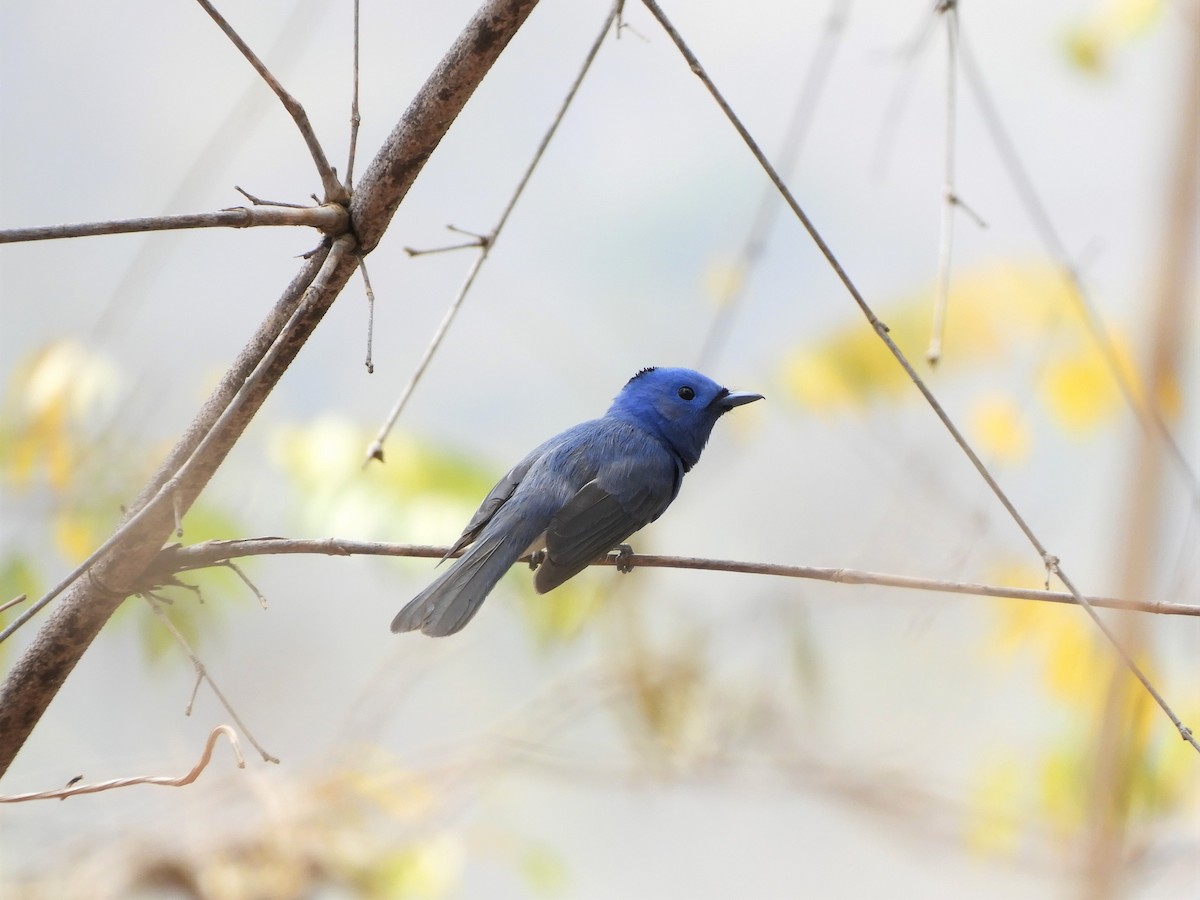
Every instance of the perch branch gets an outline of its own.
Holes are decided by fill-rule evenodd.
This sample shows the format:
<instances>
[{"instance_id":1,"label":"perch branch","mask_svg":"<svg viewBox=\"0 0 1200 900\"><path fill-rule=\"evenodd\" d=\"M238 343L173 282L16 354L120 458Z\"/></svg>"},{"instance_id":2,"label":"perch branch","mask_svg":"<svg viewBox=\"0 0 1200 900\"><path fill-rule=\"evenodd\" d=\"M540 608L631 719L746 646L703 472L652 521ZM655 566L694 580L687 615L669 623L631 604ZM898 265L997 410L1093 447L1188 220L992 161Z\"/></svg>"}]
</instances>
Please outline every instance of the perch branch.
<instances>
[{"instance_id":1,"label":"perch branch","mask_svg":"<svg viewBox=\"0 0 1200 900\"><path fill-rule=\"evenodd\" d=\"M634 554L622 559L635 567L687 569L766 575L850 584L872 585L958 594L1070 604L1076 601L1071 593L931 579L842 568L827 568L688 557ZM231 559L252 556L295 554L343 556L361 555L442 559L449 548L441 546L415 545L335 539L271 538L211 541L187 546L176 545L163 550L147 575L161 582L181 572L225 564ZM1167 615L1200 616L1200 605L1093 597L1088 599L1093 606ZM616 565L616 558L608 557L597 561L595 565Z\"/></svg>"}]
</instances>

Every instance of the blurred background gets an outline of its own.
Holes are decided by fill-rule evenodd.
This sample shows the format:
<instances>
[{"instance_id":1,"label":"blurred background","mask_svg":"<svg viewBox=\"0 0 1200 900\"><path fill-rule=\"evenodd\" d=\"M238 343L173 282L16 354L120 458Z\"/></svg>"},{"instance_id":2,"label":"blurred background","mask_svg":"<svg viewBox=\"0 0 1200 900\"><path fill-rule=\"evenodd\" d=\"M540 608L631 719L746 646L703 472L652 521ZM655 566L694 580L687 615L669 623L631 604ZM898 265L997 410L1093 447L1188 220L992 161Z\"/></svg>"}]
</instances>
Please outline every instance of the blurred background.
<instances>
[{"instance_id":1,"label":"blurred background","mask_svg":"<svg viewBox=\"0 0 1200 900\"><path fill-rule=\"evenodd\" d=\"M308 556L245 561L268 609L228 570L201 573L164 608L277 766L262 763L243 735L244 772L224 745L190 788L141 787L0 809L0 883L6 896L415 897L1181 897L1200 891L1200 761L1122 668L1079 608L715 572L591 569L548 597L533 596L529 572L512 571L465 632L444 641L388 633L391 616L434 575L433 561ZM768 399L725 418L671 511L633 540L636 550L1040 587L1046 575L1038 557L871 330L779 198L763 203L765 177L652 17L630 2L620 40L609 39L385 449L387 464L361 467L366 447L422 355L476 252L406 255L493 227L610 7L543 0L449 132L368 261L376 294L373 376L364 369L367 303L355 278L185 521L183 541L272 535L449 544L495 479L545 436L600 413L627 378L644 365L687 365ZM665 9L789 184L860 289L1063 568L1087 594L1198 603L1196 121L1200 9L1190 0L969 3L958 9L953 252L941 362L925 365L936 292L946 150L949 15L928 2L688 2ZM0 602L50 586L103 540L316 241L295 228L115 236L5 246L0 254ZM202 10L191 4L45 2L0 5L0 228L201 211L243 204L234 184L262 198L302 203L320 186L293 122ZM188 718L194 667L145 601L130 598L82 660L2 783L7 794L130 775L183 774L227 712L204 685ZM344 167L351 83L351 4L318 0L224 1L219 8L305 107L332 160ZM471 0L363 5L360 172L477 5ZM1200 723L1200 619L1106 614L1186 723ZM1118 386L1112 361L1162 412L1188 465L1148 438ZM39 618L0 647L6 670L33 637ZM1080 301L1102 320L1112 343L1097 342Z\"/></svg>"}]
</instances>

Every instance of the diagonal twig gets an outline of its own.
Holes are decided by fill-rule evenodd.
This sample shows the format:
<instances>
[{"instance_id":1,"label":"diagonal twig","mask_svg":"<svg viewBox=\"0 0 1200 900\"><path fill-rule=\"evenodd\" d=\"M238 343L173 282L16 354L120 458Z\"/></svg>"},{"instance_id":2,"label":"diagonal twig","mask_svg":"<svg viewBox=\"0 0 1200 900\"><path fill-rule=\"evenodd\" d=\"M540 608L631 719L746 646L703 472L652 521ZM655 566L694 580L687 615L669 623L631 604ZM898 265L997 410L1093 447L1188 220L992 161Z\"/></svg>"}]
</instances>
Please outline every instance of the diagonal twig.
<instances>
[{"instance_id":1,"label":"diagonal twig","mask_svg":"<svg viewBox=\"0 0 1200 900\"><path fill-rule=\"evenodd\" d=\"M660 24L778 190L877 335L914 384L953 439L1038 554L1095 624L1131 673L1141 684L1180 733L1181 737L1200 754L1200 746L1191 730L1183 723L1113 632L1060 566L1057 558L1048 551L905 355L889 334L888 328L876 315L848 274L754 139L707 74L697 58L671 23L655 0L642 0L643 4Z\"/></svg>"},{"instance_id":2,"label":"diagonal twig","mask_svg":"<svg viewBox=\"0 0 1200 900\"><path fill-rule=\"evenodd\" d=\"M711 367L729 334L745 292L750 273L765 253L770 233L780 208L775 190L768 184L764 188L735 264L736 277L728 280L717 299L715 314L701 348L696 367L705 372ZM852 0L832 0L821 38L804 74L779 153L779 169L785 173L793 170L802 149L844 34Z\"/></svg>"},{"instance_id":3,"label":"diagonal twig","mask_svg":"<svg viewBox=\"0 0 1200 900\"><path fill-rule=\"evenodd\" d=\"M218 738L223 735L229 740L238 768L245 768L245 763L236 734L229 725L218 725L210 732L199 760L189 772L180 777L162 776L141 776L122 778L87 784L78 784L61 789L10 795L0 795L0 803L13 803L47 799L64 799L71 796L94 793L140 784L180 787L192 784L209 765Z\"/></svg>"},{"instance_id":4,"label":"diagonal twig","mask_svg":"<svg viewBox=\"0 0 1200 900\"><path fill-rule=\"evenodd\" d=\"M326 202L344 204L349 198L348 191L339 182L335 172L330 165L303 107L293 96L289 94L249 46L208 0L196 0L231 41L280 100L300 131L312 157L322 183Z\"/></svg>"},{"instance_id":5,"label":"diagonal twig","mask_svg":"<svg viewBox=\"0 0 1200 900\"><path fill-rule=\"evenodd\" d=\"M146 594L145 600L175 641L189 657L197 674L197 681L206 681L222 705L249 741L259 753L264 761L278 764L279 760L264 749L253 736L232 705L212 677L204 663L198 657L186 639L166 614L160 601L151 594ZM192 701L188 702L188 715L191 711ZM195 690L191 696L194 701Z\"/></svg>"},{"instance_id":6,"label":"diagonal twig","mask_svg":"<svg viewBox=\"0 0 1200 900\"><path fill-rule=\"evenodd\" d=\"M420 361L366 452L364 466L375 460L384 461L383 444L429 365L455 318L464 300L543 156L579 89L615 19L621 0L609 11L570 88L492 231L488 235L478 236L476 241L462 246L478 246L479 252L469 269L459 289L434 333Z\"/></svg>"}]
</instances>

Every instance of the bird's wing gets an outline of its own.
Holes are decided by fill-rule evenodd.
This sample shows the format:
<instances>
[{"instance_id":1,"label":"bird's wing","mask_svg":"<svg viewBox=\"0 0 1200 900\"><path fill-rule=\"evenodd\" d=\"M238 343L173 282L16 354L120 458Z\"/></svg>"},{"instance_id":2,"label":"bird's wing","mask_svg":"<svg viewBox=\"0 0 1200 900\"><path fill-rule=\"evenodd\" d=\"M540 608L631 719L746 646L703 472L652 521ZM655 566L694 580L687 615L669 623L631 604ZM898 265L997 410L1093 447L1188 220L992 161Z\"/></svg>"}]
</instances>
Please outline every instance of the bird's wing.
<instances>
[{"instance_id":1,"label":"bird's wing","mask_svg":"<svg viewBox=\"0 0 1200 900\"><path fill-rule=\"evenodd\" d=\"M550 442L547 442L534 450L502 477L485 498L464 529L461 535L443 557L443 561L451 557L476 540L480 533L504 503L508 501L535 462L544 454Z\"/></svg>"},{"instance_id":2,"label":"bird's wing","mask_svg":"<svg viewBox=\"0 0 1200 900\"><path fill-rule=\"evenodd\" d=\"M673 500L678 488L677 469L673 458L656 457L632 466L623 466L618 474L603 472L586 484L554 515L546 532L546 557L535 575L535 588L540 593L550 591L614 548L636 531L657 518Z\"/></svg>"}]
</instances>

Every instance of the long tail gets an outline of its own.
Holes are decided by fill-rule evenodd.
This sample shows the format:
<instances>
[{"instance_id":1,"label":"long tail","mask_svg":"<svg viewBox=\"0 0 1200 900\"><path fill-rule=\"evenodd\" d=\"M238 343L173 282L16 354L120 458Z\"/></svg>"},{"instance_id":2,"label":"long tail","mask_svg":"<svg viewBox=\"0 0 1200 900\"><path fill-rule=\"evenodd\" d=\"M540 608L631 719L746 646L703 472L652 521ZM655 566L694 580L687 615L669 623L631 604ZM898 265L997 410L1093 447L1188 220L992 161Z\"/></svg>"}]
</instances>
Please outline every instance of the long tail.
<instances>
[{"instance_id":1,"label":"long tail","mask_svg":"<svg viewBox=\"0 0 1200 900\"><path fill-rule=\"evenodd\" d=\"M405 606L391 622L391 632L419 630L430 636L446 636L459 631L470 621L488 594L511 566L526 550L529 540L522 541L523 535L486 534L446 571Z\"/></svg>"}]
</instances>

